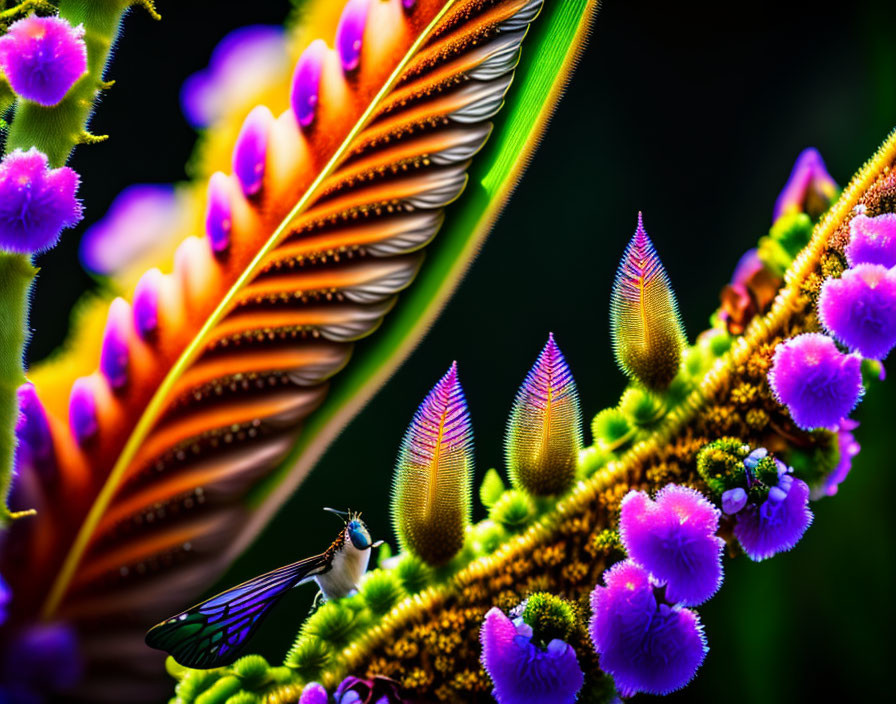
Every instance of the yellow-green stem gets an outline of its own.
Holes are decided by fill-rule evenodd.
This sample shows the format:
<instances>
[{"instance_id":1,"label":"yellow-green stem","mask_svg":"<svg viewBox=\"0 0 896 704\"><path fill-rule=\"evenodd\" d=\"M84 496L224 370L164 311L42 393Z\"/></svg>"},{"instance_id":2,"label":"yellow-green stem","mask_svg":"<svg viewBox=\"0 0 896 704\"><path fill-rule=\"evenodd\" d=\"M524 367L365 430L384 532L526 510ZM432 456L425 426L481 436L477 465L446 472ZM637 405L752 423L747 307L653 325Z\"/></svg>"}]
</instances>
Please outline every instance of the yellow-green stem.
<instances>
[{"instance_id":1,"label":"yellow-green stem","mask_svg":"<svg viewBox=\"0 0 896 704\"><path fill-rule=\"evenodd\" d=\"M16 443L15 428L18 417L17 388L25 381L22 358L26 338L29 289L36 273L27 255L0 252L0 350L4 352L0 356L0 498L0 527L7 525L10 520L20 515L10 512L7 503L7 497L11 487Z\"/></svg>"},{"instance_id":2,"label":"yellow-green stem","mask_svg":"<svg viewBox=\"0 0 896 704\"><path fill-rule=\"evenodd\" d=\"M18 98L6 145L6 153L18 148L25 150L34 147L47 155L51 167L58 168L66 163L75 145L92 140L86 129L97 96L104 87L103 73L125 12L132 3L128 0L59 0L59 15L75 26L84 25L88 71L56 106L44 107L30 101ZM9 512L7 497L11 486L15 451L15 427L18 419L17 388L25 381L24 356L31 287L36 271L27 255L0 252L0 528L20 514ZM10 101L3 102L4 91L0 90L0 113L9 107ZM141 2L153 17L158 17L151 2Z\"/></svg>"}]
</instances>

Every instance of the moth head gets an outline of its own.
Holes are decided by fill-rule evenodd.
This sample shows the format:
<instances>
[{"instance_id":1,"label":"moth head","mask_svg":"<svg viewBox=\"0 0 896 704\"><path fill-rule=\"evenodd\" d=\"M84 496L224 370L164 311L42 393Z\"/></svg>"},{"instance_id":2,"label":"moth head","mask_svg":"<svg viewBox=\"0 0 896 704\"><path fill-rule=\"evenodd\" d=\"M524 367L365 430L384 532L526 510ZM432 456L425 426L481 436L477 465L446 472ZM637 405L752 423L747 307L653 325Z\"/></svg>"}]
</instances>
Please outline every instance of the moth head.
<instances>
[{"instance_id":1,"label":"moth head","mask_svg":"<svg viewBox=\"0 0 896 704\"><path fill-rule=\"evenodd\" d=\"M371 538L368 528L361 518L361 512L344 511L346 512L328 508L323 509L340 516L345 520L344 536L346 541L349 541L357 550L363 550L380 545L382 541L374 543Z\"/></svg>"}]
</instances>

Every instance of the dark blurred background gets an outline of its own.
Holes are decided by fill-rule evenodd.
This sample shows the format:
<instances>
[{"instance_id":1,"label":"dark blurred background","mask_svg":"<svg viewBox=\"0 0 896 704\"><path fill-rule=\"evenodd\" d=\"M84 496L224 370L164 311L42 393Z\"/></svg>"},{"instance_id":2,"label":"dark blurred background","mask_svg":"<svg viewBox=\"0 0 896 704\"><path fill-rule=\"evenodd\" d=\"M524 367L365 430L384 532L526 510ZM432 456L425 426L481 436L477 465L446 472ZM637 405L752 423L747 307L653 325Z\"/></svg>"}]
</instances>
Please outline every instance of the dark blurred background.
<instances>
[{"instance_id":1,"label":"dark blurred background","mask_svg":"<svg viewBox=\"0 0 896 704\"><path fill-rule=\"evenodd\" d=\"M702 330L740 254L769 229L773 203L801 148L819 147L834 178L843 186L896 124L896 4L892 0L841 2L835 8L812 2L684 3L604 1L589 46L536 156L460 289L425 340L370 405L344 432L297 494L227 578L229 584L325 548L339 526L319 509L323 504L363 509L375 537L391 538L388 505L392 468L399 441L418 402L454 359L458 361L477 436L477 482L490 466L501 466L503 429L513 394L552 330L575 373L587 417L616 401L625 383L613 364L608 334L607 303L614 270L640 210L675 286L690 338ZM896 416L894 382L873 392L858 412L863 451L837 497L815 504L816 522L796 550L758 566L743 559L728 564L725 586L701 611L711 651L696 681L675 698L688 701L765 702L873 700L891 689L894 655L894 529L889 522L896 481L896 465L888 444ZM40 359L64 339L70 304L94 283L79 269L75 246L84 227L100 217L118 191L130 183L180 181L195 138L177 106L179 86L186 76L204 66L214 45L227 32L246 23L281 23L290 9L287 0L249 3L160 1L162 24L135 10L128 18L109 76L118 80L99 108L92 132L112 135L108 143L79 148L72 163L82 175L86 222L39 262L43 269L34 301L31 360ZM252 645L275 661L283 655L314 594L310 585L293 596Z\"/></svg>"}]
</instances>

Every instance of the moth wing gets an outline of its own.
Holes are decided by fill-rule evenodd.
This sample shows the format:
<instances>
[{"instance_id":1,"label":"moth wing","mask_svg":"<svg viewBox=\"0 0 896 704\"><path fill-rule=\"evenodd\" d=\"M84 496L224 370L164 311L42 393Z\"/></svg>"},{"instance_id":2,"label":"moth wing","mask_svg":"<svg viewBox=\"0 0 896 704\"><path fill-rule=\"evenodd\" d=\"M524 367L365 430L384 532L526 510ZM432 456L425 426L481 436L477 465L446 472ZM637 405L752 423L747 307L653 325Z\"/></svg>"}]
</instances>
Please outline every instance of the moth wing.
<instances>
[{"instance_id":1,"label":"moth wing","mask_svg":"<svg viewBox=\"0 0 896 704\"><path fill-rule=\"evenodd\" d=\"M245 644L272 608L290 588L329 569L329 559L325 553L274 570L236 586L160 623L148 631L145 640L150 647L168 652L180 665L200 669L207 669L227 665L236 660Z\"/></svg>"}]
</instances>

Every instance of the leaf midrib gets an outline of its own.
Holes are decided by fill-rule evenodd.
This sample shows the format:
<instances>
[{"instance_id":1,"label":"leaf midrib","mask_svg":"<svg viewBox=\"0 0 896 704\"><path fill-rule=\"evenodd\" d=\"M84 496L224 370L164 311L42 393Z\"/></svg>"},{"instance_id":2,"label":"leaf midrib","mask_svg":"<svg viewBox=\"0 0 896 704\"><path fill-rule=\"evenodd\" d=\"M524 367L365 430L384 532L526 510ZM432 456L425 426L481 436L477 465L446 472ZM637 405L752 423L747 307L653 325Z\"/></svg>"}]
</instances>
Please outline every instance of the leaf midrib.
<instances>
[{"instance_id":1,"label":"leaf midrib","mask_svg":"<svg viewBox=\"0 0 896 704\"><path fill-rule=\"evenodd\" d=\"M420 33L387 80L316 178L264 244L209 317L203 326L172 367L154 394L131 433L116 462L91 507L55 579L41 612L42 619L50 620L62 600L88 545L93 532L112 500L122 476L163 410L167 394L180 376L186 371L202 350L204 340L226 314L235 295L252 280L266 257L280 242L290 223L310 205L322 184L337 168L354 140L369 123L378 107L391 92L406 67L447 13L460 0L447 0L423 32Z\"/></svg>"}]
</instances>

